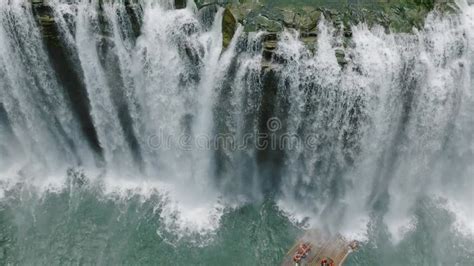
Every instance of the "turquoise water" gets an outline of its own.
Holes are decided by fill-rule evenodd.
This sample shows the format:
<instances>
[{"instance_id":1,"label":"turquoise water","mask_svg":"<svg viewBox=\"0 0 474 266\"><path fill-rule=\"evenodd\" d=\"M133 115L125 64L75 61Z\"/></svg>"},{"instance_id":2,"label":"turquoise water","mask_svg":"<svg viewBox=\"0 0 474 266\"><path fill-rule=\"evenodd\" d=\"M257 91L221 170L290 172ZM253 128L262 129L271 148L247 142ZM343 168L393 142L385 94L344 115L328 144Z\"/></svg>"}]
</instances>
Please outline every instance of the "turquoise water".
<instances>
[{"instance_id":1,"label":"turquoise water","mask_svg":"<svg viewBox=\"0 0 474 266\"><path fill-rule=\"evenodd\" d=\"M74 186L57 193L48 193L40 197L26 188L17 188L5 194L5 198L0 205L0 264L5 265L228 265L278 265L296 238L302 234L303 230L295 225L282 213L271 199L233 209L228 209L221 218L219 229L207 235L192 234L179 238L177 233L164 230L161 224L160 207L162 200L158 194L145 198L135 195L104 195L99 187L90 185ZM474 242L471 238L464 236L453 230L454 218L449 212L427 200L420 203L416 211L416 226L407 232L399 243L394 244L383 224L372 223L367 230L368 239L362 241L360 250L352 254L345 265L471 265L474 260Z\"/></svg>"}]
</instances>

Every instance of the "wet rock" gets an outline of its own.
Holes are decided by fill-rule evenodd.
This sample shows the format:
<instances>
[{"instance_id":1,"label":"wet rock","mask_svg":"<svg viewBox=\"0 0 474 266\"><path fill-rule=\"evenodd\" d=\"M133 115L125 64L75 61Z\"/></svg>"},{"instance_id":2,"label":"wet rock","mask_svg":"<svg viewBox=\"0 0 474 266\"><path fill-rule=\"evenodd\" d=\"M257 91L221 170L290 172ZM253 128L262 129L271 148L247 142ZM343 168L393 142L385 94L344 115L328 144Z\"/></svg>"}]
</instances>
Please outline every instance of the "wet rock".
<instances>
[{"instance_id":1,"label":"wet rock","mask_svg":"<svg viewBox=\"0 0 474 266\"><path fill-rule=\"evenodd\" d=\"M54 22L55 22L53 17L46 15L42 15L44 16L39 16L38 19L41 25L44 26L50 26L54 24Z\"/></svg>"},{"instance_id":2,"label":"wet rock","mask_svg":"<svg viewBox=\"0 0 474 266\"><path fill-rule=\"evenodd\" d=\"M309 48L313 51L313 49L317 41L317 38L318 36L317 32L301 32L300 35L300 40Z\"/></svg>"},{"instance_id":3,"label":"wet rock","mask_svg":"<svg viewBox=\"0 0 474 266\"><path fill-rule=\"evenodd\" d=\"M187 0L175 0L175 1L174 5L176 9L181 9L186 8L187 2Z\"/></svg>"},{"instance_id":4,"label":"wet rock","mask_svg":"<svg viewBox=\"0 0 474 266\"><path fill-rule=\"evenodd\" d=\"M263 47L263 55L265 59L270 60L272 57L275 50L277 49L278 45L278 34L276 33L267 33L262 37Z\"/></svg>"},{"instance_id":5,"label":"wet rock","mask_svg":"<svg viewBox=\"0 0 474 266\"><path fill-rule=\"evenodd\" d=\"M273 51L274 50L276 49L278 45L278 41L276 40L272 40L270 41L265 41L263 46L264 48L264 49Z\"/></svg>"},{"instance_id":6,"label":"wet rock","mask_svg":"<svg viewBox=\"0 0 474 266\"><path fill-rule=\"evenodd\" d=\"M335 54L338 64L343 67L344 66L348 63L345 57L345 52L342 48L338 48L335 50Z\"/></svg>"},{"instance_id":7,"label":"wet rock","mask_svg":"<svg viewBox=\"0 0 474 266\"><path fill-rule=\"evenodd\" d=\"M55 22L51 8L49 6L45 5L43 0L33 0L32 3L33 12L34 12L38 25L41 31L44 38L49 39L53 39L57 37L56 35L55 28Z\"/></svg>"},{"instance_id":8,"label":"wet rock","mask_svg":"<svg viewBox=\"0 0 474 266\"><path fill-rule=\"evenodd\" d=\"M234 35L237 28L237 22L234 16L231 11L227 8L224 11L222 21L223 46L224 48L228 47Z\"/></svg>"},{"instance_id":9,"label":"wet rock","mask_svg":"<svg viewBox=\"0 0 474 266\"><path fill-rule=\"evenodd\" d=\"M253 25L255 30L257 31L259 30L271 32L279 32L283 30L283 25L279 22L271 19L262 15L258 15L253 21Z\"/></svg>"},{"instance_id":10,"label":"wet rock","mask_svg":"<svg viewBox=\"0 0 474 266\"><path fill-rule=\"evenodd\" d=\"M278 47L278 41L277 39L271 40L264 40L263 43L263 50L262 55L263 53L263 59L266 61L272 61L275 51Z\"/></svg>"},{"instance_id":11,"label":"wet rock","mask_svg":"<svg viewBox=\"0 0 474 266\"><path fill-rule=\"evenodd\" d=\"M238 22L245 26L251 22L254 17L260 13L260 10L264 7L260 4L255 2L247 2L249 3L232 4L228 6L228 7L234 15Z\"/></svg>"},{"instance_id":12,"label":"wet rock","mask_svg":"<svg viewBox=\"0 0 474 266\"><path fill-rule=\"evenodd\" d=\"M283 9L280 11L282 16L282 21L285 27L295 27L295 25L296 13L291 10L285 9Z\"/></svg>"},{"instance_id":13,"label":"wet rock","mask_svg":"<svg viewBox=\"0 0 474 266\"><path fill-rule=\"evenodd\" d=\"M315 29L321 16L321 12L320 11L309 8L309 9L304 10L295 17L295 24L298 30L310 31Z\"/></svg>"}]
</instances>

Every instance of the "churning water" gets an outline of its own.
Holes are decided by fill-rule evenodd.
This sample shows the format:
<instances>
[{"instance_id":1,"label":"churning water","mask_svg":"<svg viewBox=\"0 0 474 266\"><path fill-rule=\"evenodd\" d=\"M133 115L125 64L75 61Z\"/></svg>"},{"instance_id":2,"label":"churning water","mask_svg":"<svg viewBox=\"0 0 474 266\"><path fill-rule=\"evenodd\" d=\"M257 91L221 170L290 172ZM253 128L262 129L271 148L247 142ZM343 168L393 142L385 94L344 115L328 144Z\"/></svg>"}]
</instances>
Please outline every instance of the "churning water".
<instances>
[{"instance_id":1,"label":"churning water","mask_svg":"<svg viewBox=\"0 0 474 266\"><path fill-rule=\"evenodd\" d=\"M37 24L31 3L20 0L12 0L0 5L0 264L99 264L222 265L277 265L302 228L314 227L362 240L362 249L350 258L348 265L473 265L474 258L474 6L461 1L459 14L429 14L423 29L410 34L387 33L382 27L353 26L351 44L344 48L344 38L332 24L323 19L319 22L317 43L310 48L299 40L297 32L287 30L280 35L273 62L269 65L262 56L263 33L248 34L238 27L230 45L224 48L221 31L223 10L210 8L199 11L191 0L186 9L174 10L172 1L143 1L127 7L123 1L73 0L52 0L48 1L55 25L48 39ZM348 64L342 68L335 57L336 49L344 49Z\"/></svg>"}]
</instances>

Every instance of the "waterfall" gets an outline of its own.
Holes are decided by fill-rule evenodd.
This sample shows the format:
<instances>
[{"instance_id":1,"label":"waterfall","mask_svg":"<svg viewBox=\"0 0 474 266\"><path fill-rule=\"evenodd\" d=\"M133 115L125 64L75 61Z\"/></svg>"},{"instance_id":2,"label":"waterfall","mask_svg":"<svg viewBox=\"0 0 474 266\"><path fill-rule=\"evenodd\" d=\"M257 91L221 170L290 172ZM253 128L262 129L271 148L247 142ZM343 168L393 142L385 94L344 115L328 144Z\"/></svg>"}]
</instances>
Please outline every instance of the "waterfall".
<instances>
[{"instance_id":1,"label":"waterfall","mask_svg":"<svg viewBox=\"0 0 474 266\"><path fill-rule=\"evenodd\" d=\"M21 1L14 1L2 7L0 31L2 41L0 45L1 108L3 113L2 126L11 129L11 138L2 142L2 146L10 142L14 147L6 147L10 152L4 156L8 157L18 155L18 163L27 162L30 166L37 165L37 170L43 169L47 171L60 167L65 163L75 165L87 162L92 155L88 147L84 145L83 136L73 115L68 107L68 101L65 97L64 91L58 83L51 67L43 46L40 34L33 17L31 8L23 6ZM14 163L8 166L13 167Z\"/></svg>"},{"instance_id":2,"label":"waterfall","mask_svg":"<svg viewBox=\"0 0 474 266\"><path fill-rule=\"evenodd\" d=\"M268 36L265 32L248 33L239 25L230 44L224 48L222 33L223 7L199 11L190 1L185 9L174 10L174 1L141 1L49 0L48 5L57 36L48 41L30 3L17 0L0 6L0 171L1 179L19 176L39 180L44 176L63 173L69 168L77 168L96 176L113 189L122 185L160 191L163 197L161 218L173 229L204 231L215 230L226 208L271 197L286 214L309 227L317 227L336 232L364 231L375 213L381 216L395 239L411 224L415 207L423 198L446 199L460 211L455 214L460 222L472 220L472 197L474 169L474 81L474 8L463 2L459 14L430 13L423 28L412 33L391 33L379 26L352 25L352 38L348 41L331 22L323 18L319 23L317 42L309 46L300 40L298 31L288 29L279 34L278 43L271 60L265 64L262 42ZM341 66L336 55L342 48L347 64ZM50 51L61 51L67 58L58 58ZM205 23L207 13L212 15L210 26ZM64 80L77 80L73 86Z\"/></svg>"},{"instance_id":3,"label":"waterfall","mask_svg":"<svg viewBox=\"0 0 474 266\"><path fill-rule=\"evenodd\" d=\"M318 42L318 51L313 58L289 33L280 51L290 64L284 71L280 88L282 101L286 102L288 132L314 138L314 145L286 152L286 172L283 205L306 214L317 213L319 223L326 218L328 226L338 221L346 221L351 228L355 216L367 221L373 209L386 211L385 221L393 235L398 235L402 227L409 225L416 204L422 197L435 195L448 199L457 189L459 194L466 195L472 190L471 182L472 170L468 164L461 166L459 160L472 160L472 138L465 138L472 130L472 119L465 120L472 102L472 85L470 79L471 45L467 37L472 28L455 17L441 18L434 14L428 18L424 29L413 36L388 34L380 28L368 29L362 25L353 27L354 48L349 51L350 63L343 71L338 70L332 50L336 48L337 39L327 39L328 29L320 25L321 36ZM460 137L469 148L458 148ZM464 189L453 183L468 185ZM366 212L366 219L360 216Z\"/></svg>"}]
</instances>

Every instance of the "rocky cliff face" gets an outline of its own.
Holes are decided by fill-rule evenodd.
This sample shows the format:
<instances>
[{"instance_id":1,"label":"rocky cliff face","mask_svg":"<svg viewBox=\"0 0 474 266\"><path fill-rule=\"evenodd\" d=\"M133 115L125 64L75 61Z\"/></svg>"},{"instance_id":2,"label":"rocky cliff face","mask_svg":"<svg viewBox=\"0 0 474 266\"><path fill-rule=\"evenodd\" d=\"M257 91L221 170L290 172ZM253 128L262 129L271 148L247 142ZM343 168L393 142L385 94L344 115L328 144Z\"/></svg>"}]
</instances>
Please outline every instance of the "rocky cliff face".
<instances>
[{"instance_id":1,"label":"rocky cliff face","mask_svg":"<svg viewBox=\"0 0 474 266\"><path fill-rule=\"evenodd\" d=\"M340 49L336 50L336 55L341 66L346 64L344 48L350 44L351 32L351 26L361 23L365 23L370 27L377 25L384 27L386 31L411 33L414 29L423 28L424 21L429 12L436 10L440 12L456 12L457 8L451 0L426 0L372 1L368 0L356 1L327 1L309 0L287 1L250 0L230 1L215 1L197 0L198 7L205 7L211 5L219 5L226 8L223 24L224 42L224 48L230 41L229 36L233 36L236 26L235 21L243 25L245 32L252 32L263 31L267 33L267 37L263 38L264 53L271 54L278 44L279 33L286 29L294 29L299 32L301 41L310 47L313 47L318 35L317 25L322 18L334 24L338 32L334 33L345 37Z\"/></svg>"},{"instance_id":2,"label":"rocky cliff face","mask_svg":"<svg viewBox=\"0 0 474 266\"><path fill-rule=\"evenodd\" d=\"M453 1L447 0L375 0L345 1L346 0L332 1L309 0L283 1L253 0L196 0L198 8L216 4L228 8L236 18L245 28L249 32L260 30L272 32L277 32L287 28L293 28L303 32L315 30L319 19L323 16L336 24L347 26L363 22L371 25L378 24L395 32L410 32L414 27L418 28L422 26L425 18L429 12L435 9L442 11L455 10Z\"/></svg>"},{"instance_id":3,"label":"rocky cliff face","mask_svg":"<svg viewBox=\"0 0 474 266\"><path fill-rule=\"evenodd\" d=\"M317 25L320 20L324 19L333 24L337 30L337 34L345 37L340 49L335 52L341 67L346 64L344 48L350 44L351 32L351 26L361 23L365 23L370 27L376 25L384 27L386 31L411 33L414 29L421 28L428 13L434 10L441 12L456 12L457 8L453 0L348 0L329 1L323 0L296 0L292 1L282 0L273 1L267 0L195 0L196 7L203 16L211 16L217 11L217 7L225 8L222 25L224 47L228 46L236 30L238 23L242 25L245 33L264 32L263 43L265 58L271 61L273 51L277 48L279 35L284 29L293 29L298 31L302 42L311 47L313 46L317 39L318 33ZM46 0L30 0L42 31L45 38L54 45L57 35L54 26L54 20L51 14ZM126 0L125 2L138 37L141 22L134 17L134 9L138 8L137 0ZM178 9L185 8L188 4L188 0L174 0L174 8ZM112 0L100 0L99 5L104 1L114 1Z\"/></svg>"}]
</instances>

